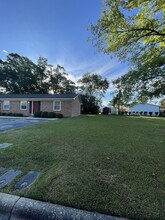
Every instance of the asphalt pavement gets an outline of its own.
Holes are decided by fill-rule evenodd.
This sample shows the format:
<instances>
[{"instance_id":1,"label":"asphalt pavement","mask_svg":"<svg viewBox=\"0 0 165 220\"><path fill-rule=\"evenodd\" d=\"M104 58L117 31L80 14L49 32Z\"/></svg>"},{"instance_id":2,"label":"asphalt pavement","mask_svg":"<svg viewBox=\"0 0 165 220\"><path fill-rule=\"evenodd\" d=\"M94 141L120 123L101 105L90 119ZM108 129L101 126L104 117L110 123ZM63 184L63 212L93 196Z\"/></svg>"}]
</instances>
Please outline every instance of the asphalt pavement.
<instances>
[{"instance_id":1,"label":"asphalt pavement","mask_svg":"<svg viewBox=\"0 0 165 220\"><path fill-rule=\"evenodd\" d=\"M45 122L49 120L49 119L38 118L26 117L2 117L1 115L0 120L0 132L1 132L9 130L18 128L32 125Z\"/></svg>"}]
</instances>

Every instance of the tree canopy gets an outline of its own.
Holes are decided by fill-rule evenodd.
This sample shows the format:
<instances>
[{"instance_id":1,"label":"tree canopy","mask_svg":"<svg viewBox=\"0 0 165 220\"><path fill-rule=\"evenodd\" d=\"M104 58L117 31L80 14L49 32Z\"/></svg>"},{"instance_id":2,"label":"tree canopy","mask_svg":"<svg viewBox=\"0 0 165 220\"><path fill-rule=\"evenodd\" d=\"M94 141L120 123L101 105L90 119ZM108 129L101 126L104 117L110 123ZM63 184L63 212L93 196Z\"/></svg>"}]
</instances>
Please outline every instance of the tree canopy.
<instances>
[{"instance_id":1,"label":"tree canopy","mask_svg":"<svg viewBox=\"0 0 165 220\"><path fill-rule=\"evenodd\" d=\"M88 94L90 96L103 97L105 93L109 86L109 83L107 79L103 79L101 75L94 73L85 73L79 81L78 79L79 86L83 94Z\"/></svg>"},{"instance_id":2,"label":"tree canopy","mask_svg":"<svg viewBox=\"0 0 165 220\"><path fill-rule=\"evenodd\" d=\"M103 10L101 16L96 25L91 25L90 30L91 28L92 35L91 39L94 45L96 46L105 53L113 56L117 56L121 61L128 61L131 68L126 74L113 81L113 83L117 90L121 89L123 95L122 99L126 101L133 100L146 100L153 97L159 97L165 94L165 4L164 0L112 0L105 0Z\"/></svg>"},{"instance_id":3,"label":"tree canopy","mask_svg":"<svg viewBox=\"0 0 165 220\"><path fill-rule=\"evenodd\" d=\"M159 58L155 58L155 62L143 64L139 63L136 69L131 70L126 74L120 77L113 81L114 86L119 90L119 88L122 92L123 96L122 98L125 103L128 103L130 100L135 101L147 101L150 97L150 99L154 97L159 97L165 94L165 60L158 57Z\"/></svg>"},{"instance_id":4,"label":"tree canopy","mask_svg":"<svg viewBox=\"0 0 165 220\"><path fill-rule=\"evenodd\" d=\"M99 104L95 96L84 95L82 93L81 98L81 102L82 104L81 109L81 113L84 114L98 114L99 112Z\"/></svg>"},{"instance_id":5,"label":"tree canopy","mask_svg":"<svg viewBox=\"0 0 165 220\"><path fill-rule=\"evenodd\" d=\"M58 65L54 67L48 63L47 59L43 57L39 57L37 64L33 63L31 60L26 57L18 55L19 54L10 53L7 57L6 61L0 60L0 87L5 88L7 93L19 93L23 94L28 93L45 93L53 92L57 94L60 93L74 93L76 88L74 82L73 82L67 78L67 74L64 69L64 68Z\"/></svg>"},{"instance_id":6,"label":"tree canopy","mask_svg":"<svg viewBox=\"0 0 165 220\"><path fill-rule=\"evenodd\" d=\"M107 79L102 79L104 78L100 75L95 73L85 73L79 81L78 79L79 88L81 96L82 108L82 113L87 114L91 113L92 114L97 114L99 110L99 105L101 105L102 99L105 93L109 86L109 83Z\"/></svg>"},{"instance_id":7,"label":"tree canopy","mask_svg":"<svg viewBox=\"0 0 165 220\"><path fill-rule=\"evenodd\" d=\"M27 58L19 55L17 54L12 53L7 56L7 60L5 61L0 60L0 86L6 89L7 92L14 93L28 93L28 91L33 92L31 93L36 93L38 92L37 81L38 81L37 74L37 65Z\"/></svg>"},{"instance_id":8,"label":"tree canopy","mask_svg":"<svg viewBox=\"0 0 165 220\"><path fill-rule=\"evenodd\" d=\"M160 103L161 107L165 108L165 99L162 99Z\"/></svg>"},{"instance_id":9,"label":"tree canopy","mask_svg":"<svg viewBox=\"0 0 165 220\"><path fill-rule=\"evenodd\" d=\"M51 69L50 79L49 83L50 85L50 89L54 92L52 93L57 94L62 93L60 94L69 93L74 93L76 88L75 83L72 81L68 79L67 78L68 75L65 70L63 66L57 65L57 67Z\"/></svg>"},{"instance_id":10,"label":"tree canopy","mask_svg":"<svg viewBox=\"0 0 165 220\"><path fill-rule=\"evenodd\" d=\"M162 55L162 51L165 47L165 4L164 0L124 0L105 0L103 10L101 16L96 25L91 25L92 37L93 43L106 53L109 54L116 55L122 60L130 60L134 62L139 58L143 57L143 62L150 61L153 57L157 56Z\"/></svg>"}]
</instances>

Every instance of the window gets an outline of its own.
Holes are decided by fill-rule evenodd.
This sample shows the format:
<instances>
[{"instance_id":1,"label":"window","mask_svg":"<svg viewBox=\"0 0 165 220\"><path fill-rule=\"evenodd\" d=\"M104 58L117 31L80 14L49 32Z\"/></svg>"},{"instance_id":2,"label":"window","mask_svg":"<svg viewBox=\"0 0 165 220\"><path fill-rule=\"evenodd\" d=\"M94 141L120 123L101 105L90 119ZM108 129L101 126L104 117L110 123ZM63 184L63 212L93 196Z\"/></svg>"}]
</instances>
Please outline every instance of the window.
<instances>
[{"instance_id":1,"label":"window","mask_svg":"<svg viewBox=\"0 0 165 220\"><path fill-rule=\"evenodd\" d=\"M27 101L21 101L20 104L20 110L27 110Z\"/></svg>"},{"instance_id":2,"label":"window","mask_svg":"<svg viewBox=\"0 0 165 220\"><path fill-rule=\"evenodd\" d=\"M54 101L54 103L53 110L56 111L61 111L61 101Z\"/></svg>"},{"instance_id":3,"label":"window","mask_svg":"<svg viewBox=\"0 0 165 220\"><path fill-rule=\"evenodd\" d=\"M4 101L3 104L3 110L9 110L10 108L10 101Z\"/></svg>"}]
</instances>

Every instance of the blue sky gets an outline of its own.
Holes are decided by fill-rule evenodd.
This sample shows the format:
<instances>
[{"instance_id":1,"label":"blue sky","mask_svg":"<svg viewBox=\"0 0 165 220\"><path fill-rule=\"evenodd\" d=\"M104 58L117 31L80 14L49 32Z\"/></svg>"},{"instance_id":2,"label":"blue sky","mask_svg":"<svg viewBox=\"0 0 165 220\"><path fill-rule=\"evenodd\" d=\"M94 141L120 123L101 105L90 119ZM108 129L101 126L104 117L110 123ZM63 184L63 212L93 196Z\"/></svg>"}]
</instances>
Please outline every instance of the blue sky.
<instances>
[{"instance_id":1,"label":"blue sky","mask_svg":"<svg viewBox=\"0 0 165 220\"><path fill-rule=\"evenodd\" d=\"M1 23L0 46L0 59L5 59L7 54L5 51L10 52L17 53L21 55L26 56L35 63L40 55L47 58L50 64L58 64L64 67L69 74L71 79L75 81L80 78L84 73L91 72L100 74L105 77L110 81L115 78L127 72L127 65L121 63L116 59L111 60L109 56L102 53L98 53L91 43L87 42L90 32L86 29L91 23L95 25L101 13L102 7L102 0L0 0L0 17ZM111 98L110 93L113 89L111 85L105 96L103 104L106 104Z\"/></svg>"}]
</instances>

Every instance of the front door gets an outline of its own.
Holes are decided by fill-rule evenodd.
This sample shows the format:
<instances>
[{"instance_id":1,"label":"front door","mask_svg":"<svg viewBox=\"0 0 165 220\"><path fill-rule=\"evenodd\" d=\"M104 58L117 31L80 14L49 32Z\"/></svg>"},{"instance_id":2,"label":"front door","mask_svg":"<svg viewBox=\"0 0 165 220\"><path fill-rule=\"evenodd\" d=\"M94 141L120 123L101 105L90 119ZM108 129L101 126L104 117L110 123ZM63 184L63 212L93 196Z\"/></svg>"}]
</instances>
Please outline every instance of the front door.
<instances>
[{"instance_id":1,"label":"front door","mask_svg":"<svg viewBox=\"0 0 165 220\"><path fill-rule=\"evenodd\" d=\"M33 114L40 111L40 101L33 101Z\"/></svg>"}]
</instances>

